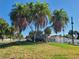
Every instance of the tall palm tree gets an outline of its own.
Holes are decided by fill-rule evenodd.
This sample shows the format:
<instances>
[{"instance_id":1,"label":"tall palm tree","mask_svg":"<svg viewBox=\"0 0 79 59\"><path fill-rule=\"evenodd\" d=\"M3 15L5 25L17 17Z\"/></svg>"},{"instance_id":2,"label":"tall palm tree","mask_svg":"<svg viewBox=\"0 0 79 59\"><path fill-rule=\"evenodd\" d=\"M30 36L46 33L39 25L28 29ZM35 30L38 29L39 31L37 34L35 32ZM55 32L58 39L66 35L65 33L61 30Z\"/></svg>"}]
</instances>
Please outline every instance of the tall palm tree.
<instances>
[{"instance_id":1,"label":"tall palm tree","mask_svg":"<svg viewBox=\"0 0 79 59\"><path fill-rule=\"evenodd\" d=\"M58 10L54 10L53 15L51 21L53 24L52 26L55 32L55 33L60 32L61 32L61 31L67 24L69 20L68 17L67 12L62 9Z\"/></svg>"},{"instance_id":2,"label":"tall palm tree","mask_svg":"<svg viewBox=\"0 0 79 59\"><path fill-rule=\"evenodd\" d=\"M48 7L48 4L47 3L43 3L37 2L36 3L30 2L31 3L21 4L16 4L14 8L12 10L10 14L10 17L13 23L13 25L15 25L16 30L21 33L24 29L25 31L26 26L29 25L30 25L30 23L34 24L35 25L35 29L37 29L34 31L38 32L40 28L44 28L47 24L47 15L49 17L51 15L50 11ZM31 26L30 27L31 29Z\"/></svg>"},{"instance_id":3,"label":"tall palm tree","mask_svg":"<svg viewBox=\"0 0 79 59\"><path fill-rule=\"evenodd\" d=\"M27 8L28 7L22 4L19 4L17 3L10 13L10 17L12 21L12 23L15 27L18 32L21 33L23 29L24 31L26 27L28 22L27 21L27 15L26 10L28 13Z\"/></svg>"},{"instance_id":4,"label":"tall palm tree","mask_svg":"<svg viewBox=\"0 0 79 59\"><path fill-rule=\"evenodd\" d=\"M47 17L49 17L49 19L51 14L49 8L48 9L48 4L47 3L43 3L37 2L35 5L35 11L34 9L33 19L34 17L33 21L35 25L36 36L37 34L38 36L37 31L38 33L40 28L41 29L45 27L47 25L48 21Z\"/></svg>"},{"instance_id":5,"label":"tall palm tree","mask_svg":"<svg viewBox=\"0 0 79 59\"><path fill-rule=\"evenodd\" d=\"M20 31L25 30L26 26L29 25L31 24L29 23L33 23L34 24L36 29L38 29L36 31L40 29L38 28L43 28L47 23L47 16L48 16L52 15L50 13L49 7L48 9L48 5L49 4L45 3L36 2L38 3L29 2L31 3L21 4L16 4L14 8L12 10L10 14L10 17L13 23L13 26L14 24L16 29L18 32L22 32Z\"/></svg>"},{"instance_id":6,"label":"tall palm tree","mask_svg":"<svg viewBox=\"0 0 79 59\"><path fill-rule=\"evenodd\" d=\"M37 2L35 5L35 9L36 7L35 12L36 10L35 15L35 20L34 21L36 22L37 28L44 28L47 24L48 20L47 17L50 17L51 14L49 8L48 9L48 4L47 3L43 3Z\"/></svg>"}]
</instances>

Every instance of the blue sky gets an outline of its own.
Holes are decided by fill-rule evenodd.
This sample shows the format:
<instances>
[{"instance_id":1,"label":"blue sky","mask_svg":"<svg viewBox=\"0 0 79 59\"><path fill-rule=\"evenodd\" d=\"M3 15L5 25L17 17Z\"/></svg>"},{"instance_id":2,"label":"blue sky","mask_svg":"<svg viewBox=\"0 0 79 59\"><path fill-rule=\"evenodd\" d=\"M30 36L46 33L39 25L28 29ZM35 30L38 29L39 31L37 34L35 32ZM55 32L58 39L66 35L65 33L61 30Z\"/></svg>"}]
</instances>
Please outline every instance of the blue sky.
<instances>
[{"instance_id":1,"label":"blue sky","mask_svg":"<svg viewBox=\"0 0 79 59\"><path fill-rule=\"evenodd\" d=\"M69 18L70 20L70 17L73 17L74 21L74 30L75 30L79 31L79 24L78 26L79 22L79 5L78 7L79 4L79 0L39 0L42 2L46 1L49 5L50 10L53 12L53 10L57 9L61 9L62 8L66 11L67 11ZM11 23L10 19L9 14L12 8L12 4L13 6L16 2L23 3L23 4L27 2L32 2L30 1L36 2L36 0L0 0L0 17L4 18L10 25ZM65 31L65 35L71 28L71 24L70 23L66 26ZM27 28L26 29L23 33L24 36L28 35L28 34L30 30L31 29ZM52 34L50 35L52 35L56 34L52 31ZM59 34L63 34L61 33L63 32L59 33Z\"/></svg>"}]
</instances>

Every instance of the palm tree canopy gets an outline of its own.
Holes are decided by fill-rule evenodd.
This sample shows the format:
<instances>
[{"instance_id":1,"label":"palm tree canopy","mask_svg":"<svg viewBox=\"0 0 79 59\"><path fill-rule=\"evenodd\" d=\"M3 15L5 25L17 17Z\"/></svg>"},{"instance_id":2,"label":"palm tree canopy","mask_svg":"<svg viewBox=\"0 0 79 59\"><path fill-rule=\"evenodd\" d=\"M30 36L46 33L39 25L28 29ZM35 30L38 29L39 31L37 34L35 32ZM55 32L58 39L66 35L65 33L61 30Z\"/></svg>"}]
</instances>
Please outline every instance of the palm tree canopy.
<instances>
[{"instance_id":1,"label":"palm tree canopy","mask_svg":"<svg viewBox=\"0 0 79 59\"><path fill-rule=\"evenodd\" d=\"M67 12L62 9L58 10L54 10L53 15L51 21L52 23L53 21L53 25L52 25L54 29L54 30L56 33L61 31L65 26L65 24L66 26L69 20L68 17Z\"/></svg>"},{"instance_id":2,"label":"palm tree canopy","mask_svg":"<svg viewBox=\"0 0 79 59\"><path fill-rule=\"evenodd\" d=\"M2 18L0 18L0 33L3 35L5 33L5 29L10 25Z\"/></svg>"},{"instance_id":3,"label":"palm tree canopy","mask_svg":"<svg viewBox=\"0 0 79 59\"><path fill-rule=\"evenodd\" d=\"M8 26L9 24L2 18L0 18L0 27L2 27L3 28Z\"/></svg>"},{"instance_id":4,"label":"palm tree canopy","mask_svg":"<svg viewBox=\"0 0 79 59\"><path fill-rule=\"evenodd\" d=\"M27 21L27 15L26 10L28 13L27 8L27 6L22 4L15 4L15 6L10 13L10 17L13 23L11 24L15 25L15 28L19 28L20 32L23 30L25 30L26 27L28 22Z\"/></svg>"},{"instance_id":5,"label":"palm tree canopy","mask_svg":"<svg viewBox=\"0 0 79 59\"><path fill-rule=\"evenodd\" d=\"M32 22L38 26L36 27L42 27L42 28L46 25L47 21L47 15L49 17L51 15L50 11L48 7L48 5L49 4L45 3L36 2L38 3L29 2L31 3L22 4L18 4L20 3L15 4L14 7L10 13L10 17L12 21L12 24L15 25L16 28L19 28L20 32L23 30L25 30L26 26Z\"/></svg>"},{"instance_id":6,"label":"palm tree canopy","mask_svg":"<svg viewBox=\"0 0 79 59\"><path fill-rule=\"evenodd\" d=\"M35 21L37 25L37 26L42 28L47 25L48 20L47 22L47 16L50 18L51 13L48 7L48 4L47 3L43 3L37 2L35 5Z\"/></svg>"}]
</instances>

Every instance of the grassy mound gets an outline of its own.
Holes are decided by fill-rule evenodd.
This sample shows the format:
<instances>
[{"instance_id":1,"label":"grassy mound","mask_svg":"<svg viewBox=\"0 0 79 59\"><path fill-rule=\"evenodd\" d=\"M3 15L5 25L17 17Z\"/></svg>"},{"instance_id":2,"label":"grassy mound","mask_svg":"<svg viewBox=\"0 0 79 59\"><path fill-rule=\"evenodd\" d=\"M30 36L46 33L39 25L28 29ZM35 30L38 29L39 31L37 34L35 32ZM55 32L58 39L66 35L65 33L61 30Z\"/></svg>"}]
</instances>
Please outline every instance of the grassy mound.
<instances>
[{"instance_id":1,"label":"grassy mound","mask_svg":"<svg viewBox=\"0 0 79 59\"><path fill-rule=\"evenodd\" d=\"M52 43L32 43L23 41L21 42L18 41L18 42L7 43L0 45L0 59L79 59L79 46L75 46L66 44Z\"/></svg>"}]
</instances>

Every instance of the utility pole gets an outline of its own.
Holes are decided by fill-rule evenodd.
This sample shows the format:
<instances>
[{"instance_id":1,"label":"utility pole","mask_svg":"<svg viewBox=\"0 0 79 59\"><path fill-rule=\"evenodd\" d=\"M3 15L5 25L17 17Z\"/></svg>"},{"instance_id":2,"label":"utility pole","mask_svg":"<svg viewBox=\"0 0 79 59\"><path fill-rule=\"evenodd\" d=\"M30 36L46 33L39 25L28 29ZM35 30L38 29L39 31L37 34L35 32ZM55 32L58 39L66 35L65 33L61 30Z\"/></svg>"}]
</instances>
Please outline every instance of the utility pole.
<instances>
[{"instance_id":1,"label":"utility pole","mask_svg":"<svg viewBox=\"0 0 79 59\"><path fill-rule=\"evenodd\" d=\"M64 26L63 29L63 44L64 42L64 37L65 39L64 34Z\"/></svg>"},{"instance_id":2,"label":"utility pole","mask_svg":"<svg viewBox=\"0 0 79 59\"><path fill-rule=\"evenodd\" d=\"M72 43L74 46L74 42L73 31L73 23L74 25L73 21L73 17L71 17L71 21L72 33Z\"/></svg>"}]
</instances>

